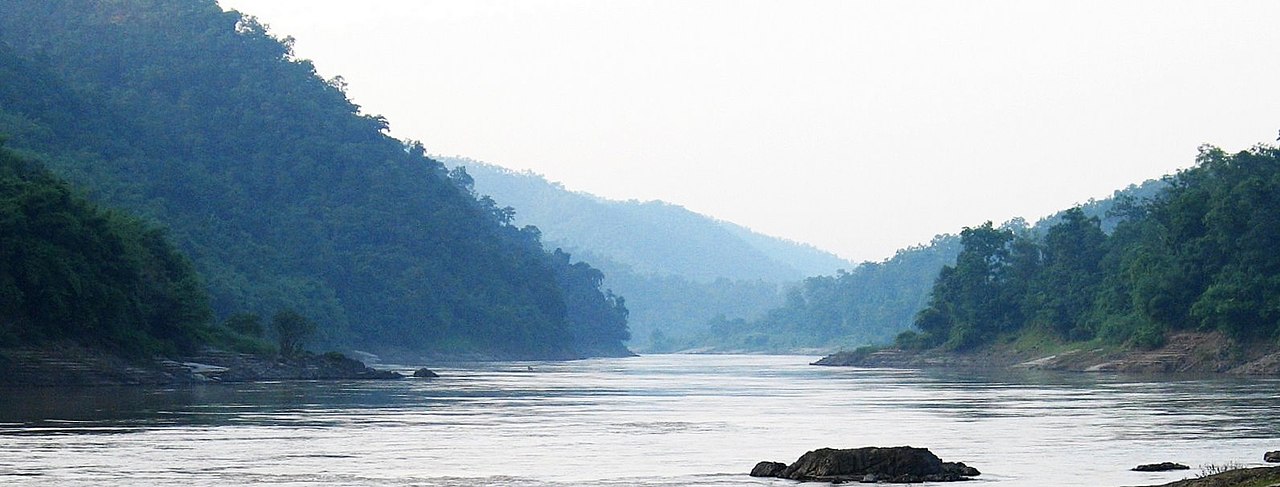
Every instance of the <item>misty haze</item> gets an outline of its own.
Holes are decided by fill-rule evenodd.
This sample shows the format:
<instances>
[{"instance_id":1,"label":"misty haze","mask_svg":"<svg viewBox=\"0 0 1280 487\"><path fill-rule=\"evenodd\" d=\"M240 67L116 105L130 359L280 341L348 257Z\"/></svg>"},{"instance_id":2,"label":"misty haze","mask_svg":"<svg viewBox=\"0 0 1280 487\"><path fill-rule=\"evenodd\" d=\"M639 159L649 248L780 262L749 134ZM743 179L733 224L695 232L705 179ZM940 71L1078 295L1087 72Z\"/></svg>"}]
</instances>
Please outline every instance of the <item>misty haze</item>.
<instances>
[{"instance_id":1,"label":"misty haze","mask_svg":"<svg viewBox=\"0 0 1280 487\"><path fill-rule=\"evenodd\" d=\"M1280 307L1280 65L1269 63L1280 43L1280 3L1130 2L1115 5L1036 2L515 1L5 0L0 18L0 485L717 486L976 481L1004 486L1268 486L1280 483Z\"/></svg>"}]
</instances>

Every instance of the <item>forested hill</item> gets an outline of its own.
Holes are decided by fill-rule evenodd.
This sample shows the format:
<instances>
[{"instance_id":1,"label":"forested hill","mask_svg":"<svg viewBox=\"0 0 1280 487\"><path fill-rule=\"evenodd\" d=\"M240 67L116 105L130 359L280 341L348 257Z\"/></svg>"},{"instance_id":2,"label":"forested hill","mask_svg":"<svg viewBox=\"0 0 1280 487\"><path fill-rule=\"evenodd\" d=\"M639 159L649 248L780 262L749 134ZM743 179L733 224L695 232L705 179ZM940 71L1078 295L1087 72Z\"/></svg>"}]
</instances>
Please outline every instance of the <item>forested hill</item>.
<instances>
[{"instance_id":1,"label":"forested hill","mask_svg":"<svg viewBox=\"0 0 1280 487\"><path fill-rule=\"evenodd\" d=\"M0 16L0 132L10 135L9 146L39 159L98 201L133 211L168 227L177 246L191 257L207 284L218 317L245 311L265 316L289 307L320 323L326 345L408 353L471 353L478 356L552 358L625 353L626 311L621 298L599 288L603 275L588 265L542 247L538 230L513 226L507 210L477 196L466 177L425 156L423 147L386 136L387 120L361 113L345 96L341 79L321 80L310 62L293 57L289 39L275 39L256 20L221 10L213 0L7 0Z\"/></svg>"},{"instance_id":2,"label":"forested hill","mask_svg":"<svg viewBox=\"0 0 1280 487\"><path fill-rule=\"evenodd\" d=\"M449 167L463 167L474 178L477 191L519 209L514 217L517 222L536 225L541 229L545 240L566 248L576 248L607 257L642 274L671 275L706 282L718 279L788 282L852 267L851 263L814 247L759 234L738 225L698 214L679 206L659 201L615 201L580 192L571 191L536 174L514 171L473 160L458 158L440 158Z\"/></svg>"},{"instance_id":3,"label":"forested hill","mask_svg":"<svg viewBox=\"0 0 1280 487\"><path fill-rule=\"evenodd\" d=\"M442 158L451 167L464 167L473 178L478 192L490 195L500 204L516 206L515 221L539 226L546 241L585 257L606 272L605 286L626 296L634 338L629 345L640 351L662 351L723 348L710 332L713 325L727 321L753 319L782 304L782 290L809 275L831 273L854 266L831 254L806 245L761 235L743 227L695 213L684 208L661 202L613 201L569 190L534 173L521 173L467 159Z\"/></svg>"},{"instance_id":4,"label":"forested hill","mask_svg":"<svg viewBox=\"0 0 1280 487\"><path fill-rule=\"evenodd\" d=\"M932 289L929 304L916 318L917 331L900 335L898 345L917 348L971 349L1019 335L1038 333L1061 341L1091 341L1144 348L1158 346L1170 332L1182 331L1218 331L1241 343L1274 345L1280 334L1280 222L1280 148L1263 145L1233 155L1212 147L1203 148L1194 166L1166 179L1167 187L1152 199L1122 201L1114 210L1125 217L1110 234L1104 232L1100 220L1078 209L1069 211L1041 237L987 224L963 230L963 248L954 266L944 268Z\"/></svg>"}]
</instances>

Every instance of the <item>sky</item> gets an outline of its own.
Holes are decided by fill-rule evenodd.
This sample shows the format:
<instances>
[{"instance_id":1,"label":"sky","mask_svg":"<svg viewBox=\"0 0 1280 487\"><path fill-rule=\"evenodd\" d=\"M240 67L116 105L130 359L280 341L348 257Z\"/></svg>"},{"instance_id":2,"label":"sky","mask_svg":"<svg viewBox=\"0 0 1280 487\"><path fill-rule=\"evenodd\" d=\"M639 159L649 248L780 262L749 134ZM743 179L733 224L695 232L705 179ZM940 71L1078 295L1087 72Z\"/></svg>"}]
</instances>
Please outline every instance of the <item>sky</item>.
<instances>
[{"instance_id":1,"label":"sky","mask_svg":"<svg viewBox=\"0 0 1280 487\"><path fill-rule=\"evenodd\" d=\"M296 57L312 60L323 77L343 76L349 97L366 113L386 116L395 137L422 141L430 154L461 156L540 174L574 189L613 199L663 200L773 236L808 243L853 261L882 260L898 250L965 227L1023 217L1030 221L1192 165L1201 143L1235 151L1277 140L1280 117L1280 1L758 1L322 0L220 0L221 6L256 16L278 37L293 36Z\"/></svg>"}]
</instances>

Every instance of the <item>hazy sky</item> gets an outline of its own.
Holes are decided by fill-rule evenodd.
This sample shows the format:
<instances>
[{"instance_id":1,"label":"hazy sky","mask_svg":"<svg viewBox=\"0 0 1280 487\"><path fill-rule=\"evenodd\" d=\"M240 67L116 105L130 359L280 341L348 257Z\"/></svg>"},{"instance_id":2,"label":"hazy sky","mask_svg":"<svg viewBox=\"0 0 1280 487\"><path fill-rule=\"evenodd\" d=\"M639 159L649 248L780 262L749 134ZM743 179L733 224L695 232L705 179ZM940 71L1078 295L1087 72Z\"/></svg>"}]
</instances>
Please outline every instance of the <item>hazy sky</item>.
<instances>
[{"instance_id":1,"label":"hazy sky","mask_svg":"<svg viewBox=\"0 0 1280 487\"><path fill-rule=\"evenodd\" d=\"M221 0L221 4L259 17L277 36L294 35L297 56L312 59L323 76L343 75L351 98L367 112L388 117L395 137L422 140L430 153L465 156L516 169L529 169L576 189L615 199L661 199L769 234L816 245L852 260L880 260L898 249L971 225L1023 216L1030 220L1192 164L1198 144L1210 143L1233 151L1276 139L1280 116L1280 2L1077 1L939 2L887 1L418 1Z\"/></svg>"}]
</instances>

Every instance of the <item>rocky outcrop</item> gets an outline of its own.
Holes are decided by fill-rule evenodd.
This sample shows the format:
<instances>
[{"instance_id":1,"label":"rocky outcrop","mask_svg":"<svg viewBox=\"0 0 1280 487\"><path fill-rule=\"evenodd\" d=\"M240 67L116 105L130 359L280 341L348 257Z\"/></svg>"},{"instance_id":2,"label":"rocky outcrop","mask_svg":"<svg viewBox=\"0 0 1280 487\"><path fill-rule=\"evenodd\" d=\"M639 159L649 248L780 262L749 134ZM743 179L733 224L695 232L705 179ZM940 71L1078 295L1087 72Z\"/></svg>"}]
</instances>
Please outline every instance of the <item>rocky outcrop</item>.
<instances>
[{"instance_id":1,"label":"rocky outcrop","mask_svg":"<svg viewBox=\"0 0 1280 487\"><path fill-rule=\"evenodd\" d=\"M129 358L81 346L61 345L36 348L0 350L0 385L71 386L136 385L164 385L215 382L243 382L265 380L354 380L403 378L399 373L374 369L339 353L309 354L287 359L275 356L238 353L213 349L206 349L192 355L149 359Z\"/></svg>"},{"instance_id":2,"label":"rocky outcrop","mask_svg":"<svg viewBox=\"0 0 1280 487\"><path fill-rule=\"evenodd\" d=\"M1146 464L1140 465L1131 469L1132 471L1151 472L1160 472L1178 470L1188 470L1190 467L1186 465L1170 462L1161 462L1163 463L1151 464Z\"/></svg>"},{"instance_id":3,"label":"rocky outcrop","mask_svg":"<svg viewBox=\"0 0 1280 487\"><path fill-rule=\"evenodd\" d=\"M192 373L211 381L232 382L246 382L266 380L332 380L399 379L404 377L397 372L373 369L361 362L336 352L321 354L304 353L300 356L287 358L263 356L212 350L205 351L188 359L183 366L204 366L206 371L202 373L196 372L200 368L192 368Z\"/></svg>"},{"instance_id":4,"label":"rocky outcrop","mask_svg":"<svg viewBox=\"0 0 1280 487\"><path fill-rule=\"evenodd\" d=\"M752 470L751 475L757 477L773 477L804 481L824 481L838 483L853 481L860 482L880 482L903 483L938 482L969 480L981 474L976 469L957 462L944 462L927 449L904 446L887 448L869 447L851 449L837 449L825 448L807 452L791 465L780 468L782 464L775 462L761 462Z\"/></svg>"},{"instance_id":5,"label":"rocky outcrop","mask_svg":"<svg viewBox=\"0 0 1280 487\"><path fill-rule=\"evenodd\" d=\"M437 373L425 367L417 369L412 376L416 378L436 378L440 376Z\"/></svg>"},{"instance_id":6,"label":"rocky outcrop","mask_svg":"<svg viewBox=\"0 0 1280 487\"><path fill-rule=\"evenodd\" d=\"M1280 463L1280 450L1276 451L1269 451L1264 454L1264 461L1270 463Z\"/></svg>"},{"instance_id":7,"label":"rocky outcrop","mask_svg":"<svg viewBox=\"0 0 1280 487\"><path fill-rule=\"evenodd\" d=\"M1280 467L1258 467L1254 468L1247 468L1235 469L1211 475L1176 481L1162 485L1158 487L1226 487L1259 486L1257 487L1280 485Z\"/></svg>"},{"instance_id":8,"label":"rocky outcrop","mask_svg":"<svg viewBox=\"0 0 1280 487\"><path fill-rule=\"evenodd\" d=\"M755 466L750 473L750 476L755 477L781 477L787 466L786 464L780 462L762 461Z\"/></svg>"}]
</instances>

